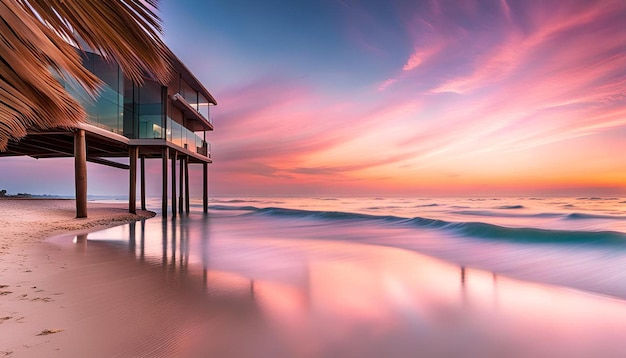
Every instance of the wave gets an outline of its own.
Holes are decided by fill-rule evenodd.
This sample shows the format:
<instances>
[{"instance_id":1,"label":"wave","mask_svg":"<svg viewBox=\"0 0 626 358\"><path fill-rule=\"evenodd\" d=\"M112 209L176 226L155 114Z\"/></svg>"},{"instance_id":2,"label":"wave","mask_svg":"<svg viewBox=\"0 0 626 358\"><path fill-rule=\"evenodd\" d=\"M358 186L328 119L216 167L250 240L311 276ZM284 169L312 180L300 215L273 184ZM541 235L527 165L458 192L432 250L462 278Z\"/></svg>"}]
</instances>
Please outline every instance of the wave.
<instances>
[{"instance_id":1,"label":"wave","mask_svg":"<svg viewBox=\"0 0 626 358\"><path fill-rule=\"evenodd\" d=\"M522 209L525 207L522 205L503 205L505 206L500 206L496 208L499 209L505 209L503 210L512 209Z\"/></svg>"},{"instance_id":2,"label":"wave","mask_svg":"<svg viewBox=\"0 0 626 358\"><path fill-rule=\"evenodd\" d=\"M216 205L209 207L213 210L230 210L249 211L253 214L269 216L336 221L344 220L383 223L390 225L440 230L457 235L481 239L508 241L520 243L535 243L591 245L615 245L626 246L626 234L613 231L582 231L554 230L534 228L514 228L479 222L451 222L443 220L418 217L408 218L389 215L385 216L335 211L314 211L273 207L265 208L259 208L252 206L224 206Z\"/></svg>"},{"instance_id":3,"label":"wave","mask_svg":"<svg viewBox=\"0 0 626 358\"><path fill-rule=\"evenodd\" d=\"M626 216L616 215L601 215L597 214L575 213L566 214L556 213L518 213L504 212L485 210L458 210L450 212L456 214L474 216L497 217L520 218L561 218L571 220L603 219L616 220L626 220Z\"/></svg>"},{"instance_id":4,"label":"wave","mask_svg":"<svg viewBox=\"0 0 626 358\"><path fill-rule=\"evenodd\" d=\"M451 213L455 214L476 216L497 217L504 217L527 218L548 218L563 217L563 214L555 213L541 213L531 214L519 213L503 212L499 212L487 210L462 210L458 211L452 211Z\"/></svg>"},{"instance_id":5,"label":"wave","mask_svg":"<svg viewBox=\"0 0 626 358\"><path fill-rule=\"evenodd\" d=\"M399 206L381 206L379 207L369 207L365 209L370 210L377 210L390 209L394 209L403 208Z\"/></svg>"},{"instance_id":6,"label":"wave","mask_svg":"<svg viewBox=\"0 0 626 358\"><path fill-rule=\"evenodd\" d=\"M209 205L208 208L213 210L228 211L255 211L259 210L259 208L252 206L241 206L221 205Z\"/></svg>"},{"instance_id":7,"label":"wave","mask_svg":"<svg viewBox=\"0 0 626 358\"><path fill-rule=\"evenodd\" d=\"M566 219L601 219L622 220L626 220L626 216L610 215L587 214L585 213L572 213L567 215Z\"/></svg>"}]
</instances>

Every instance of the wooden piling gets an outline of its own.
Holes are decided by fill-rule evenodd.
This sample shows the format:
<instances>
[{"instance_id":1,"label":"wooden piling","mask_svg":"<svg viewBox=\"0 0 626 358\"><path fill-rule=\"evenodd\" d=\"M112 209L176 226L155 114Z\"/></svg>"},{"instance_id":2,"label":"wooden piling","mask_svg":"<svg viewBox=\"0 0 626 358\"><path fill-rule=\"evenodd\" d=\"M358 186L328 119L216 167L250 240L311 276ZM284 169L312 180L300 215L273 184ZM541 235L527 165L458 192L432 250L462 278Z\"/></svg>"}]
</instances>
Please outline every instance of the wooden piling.
<instances>
[{"instance_id":1,"label":"wooden piling","mask_svg":"<svg viewBox=\"0 0 626 358\"><path fill-rule=\"evenodd\" d=\"M208 212L208 163L204 162L202 163L203 167L203 212L206 213Z\"/></svg>"},{"instance_id":2,"label":"wooden piling","mask_svg":"<svg viewBox=\"0 0 626 358\"><path fill-rule=\"evenodd\" d=\"M138 151L138 147L132 145L129 149L129 163L130 167L129 174L129 213L136 214L136 201L137 167Z\"/></svg>"},{"instance_id":3,"label":"wooden piling","mask_svg":"<svg viewBox=\"0 0 626 358\"><path fill-rule=\"evenodd\" d=\"M175 149L172 154L171 164L172 170L172 185L171 189L172 193L172 215L175 216L177 215L177 194L176 175L177 155L178 153Z\"/></svg>"},{"instance_id":4,"label":"wooden piling","mask_svg":"<svg viewBox=\"0 0 626 358\"><path fill-rule=\"evenodd\" d=\"M184 169L185 167L185 205L186 213L189 214L190 210L190 198L189 177L189 173L188 169L189 165L189 157L186 157L185 162Z\"/></svg>"},{"instance_id":5,"label":"wooden piling","mask_svg":"<svg viewBox=\"0 0 626 358\"><path fill-rule=\"evenodd\" d=\"M167 218L168 204L168 188L167 190L168 182L168 170L169 148L165 147L162 151L162 216Z\"/></svg>"},{"instance_id":6,"label":"wooden piling","mask_svg":"<svg viewBox=\"0 0 626 358\"><path fill-rule=\"evenodd\" d=\"M141 160L141 175L140 179L141 191L141 210L146 210L146 190L145 185L146 181L145 172L145 156L142 155L140 158Z\"/></svg>"},{"instance_id":7,"label":"wooden piling","mask_svg":"<svg viewBox=\"0 0 626 358\"><path fill-rule=\"evenodd\" d=\"M76 206L76 218L87 218L87 187L86 148L85 130L79 128L74 134L74 147L75 169L75 184Z\"/></svg>"},{"instance_id":8,"label":"wooden piling","mask_svg":"<svg viewBox=\"0 0 626 358\"><path fill-rule=\"evenodd\" d=\"M182 215L183 212L183 208L184 182L184 160L186 159L182 155L179 161L180 162L179 175L179 211Z\"/></svg>"}]
</instances>

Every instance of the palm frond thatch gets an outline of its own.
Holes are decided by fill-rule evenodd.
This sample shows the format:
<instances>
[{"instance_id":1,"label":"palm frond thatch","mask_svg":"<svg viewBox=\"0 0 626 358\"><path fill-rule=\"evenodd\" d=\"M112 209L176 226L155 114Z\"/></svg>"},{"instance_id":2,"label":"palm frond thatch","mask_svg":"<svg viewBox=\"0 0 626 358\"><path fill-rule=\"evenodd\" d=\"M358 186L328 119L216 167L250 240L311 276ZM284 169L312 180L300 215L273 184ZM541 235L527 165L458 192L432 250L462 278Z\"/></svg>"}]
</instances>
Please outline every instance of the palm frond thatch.
<instances>
[{"instance_id":1,"label":"palm frond thatch","mask_svg":"<svg viewBox=\"0 0 626 358\"><path fill-rule=\"evenodd\" d=\"M82 66L76 47L86 50L85 45L90 49L100 53L104 58L117 62L125 73L134 81L141 83L146 73L165 84L169 79L171 71L169 50L160 38L160 21L155 13L156 1L126 0L88 1L72 0L0 0L0 151L5 150L9 139L16 140L26 135L28 128L45 129L59 127L72 127L84 120L86 115L79 103L67 92L54 76L71 77L94 96L101 81Z\"/></svg>"}]
</instances>

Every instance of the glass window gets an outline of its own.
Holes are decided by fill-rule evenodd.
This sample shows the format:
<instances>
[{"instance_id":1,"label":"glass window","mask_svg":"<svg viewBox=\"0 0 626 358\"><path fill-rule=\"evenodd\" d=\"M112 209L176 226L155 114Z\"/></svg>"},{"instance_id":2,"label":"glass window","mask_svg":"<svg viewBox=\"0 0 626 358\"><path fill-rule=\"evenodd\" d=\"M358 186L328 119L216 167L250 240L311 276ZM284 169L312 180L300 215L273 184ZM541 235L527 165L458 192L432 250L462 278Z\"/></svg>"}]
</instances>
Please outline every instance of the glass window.
<instances>
[{"instance_id":1,"label":"glass window","mask_svg":"<svg viewBox=\"0 0 626 358\"><path fill-rule=\"evenodd\" d=\"M116 133L122 133L123 97L121 93L123 86L124 80L118 65L107 63L98 55L90 52L82 53L83 65L105 83L99 92L95 101L89 100L85 100L84 91L77 91L76 98L83 103L88 113L90 122L96 125Z\"/></svg>"},{"instance_id":2,"label":"glass window","mask_svg":"<svg viewBox=\"0 0 626 358\"><path fill-rule=\"evenodd\" d=\"M154 81L146 80L143 86L139 87L139 99L137 107L138 117L138 138L145 138L152 139L156 138L161 139L165 138L165 133L163 129L164 125L163 120L163 108L161 94L161 85Z\"/></svg>"},{"instance_id":3,"label":"glass window","mask_svg":"<svg viewBox=\"0 0 626 358\"><path fill-rule=\"evenodd\" d=\"M201 115L206 119L208 120L209 118L209 101L202 94L198 93L198 110Z\"/></svg>"},{"instance_id":4,"label":"glass window","mask_svg":"<svg viewBox=\"0 0 626 358\"><path fill-rule=\"evenodd\" d=\"M187 82L183 80L182 83L181 87L182 93L181 93L183 97L191 106L193 108L197 111L198 111L198 94Z\"/></svg>"},{"instance_id":5,"label":"glass window","mask_svg":"<svg viewBox=\"0 0 626 358\"><path fill-rule=\"evenodd\" d=\"M138 92L137 88L131 80L127 78L125 82L123 100L124 105L123 112L123 119L124 135L129 138L137 138L137 131L136 127L137 119L137 114Z\"/></svg>"},{"instance_id":6,"label":"glass window","mask_svg":"<svg viewBox=\"0 0 626 358\"><path fill-rule=\"evenodd\" d=\"M117 92L122 92L122 88L119 77L119 66L116 64L112 64L107 62L103 59L98 56L93 62L93 73L101 80L112 89Z\"/></svg>"}]
</instances>

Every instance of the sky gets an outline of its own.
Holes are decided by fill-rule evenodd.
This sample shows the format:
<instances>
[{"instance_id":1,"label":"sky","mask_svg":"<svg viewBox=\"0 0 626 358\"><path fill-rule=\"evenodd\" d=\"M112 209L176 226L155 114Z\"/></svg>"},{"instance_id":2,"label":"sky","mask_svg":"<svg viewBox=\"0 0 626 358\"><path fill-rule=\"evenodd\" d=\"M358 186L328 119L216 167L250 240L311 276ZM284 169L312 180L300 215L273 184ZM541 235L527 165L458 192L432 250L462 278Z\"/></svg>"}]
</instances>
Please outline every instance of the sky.
<instances>
[{"instance_id":1,"label":"sky","mask_svg":"<svg viewBox=\"0 0 626 358\"><path fill-rule=\"evenodd\" d=\"M210 194L215 196L296 195L389 195L410 196L465 195L626 195L626 14L625 0L497 0L363 1L335 0L265 1L243 0L216 1L162 0L161 11L167 44L215 97L219 105L210 110L216 129L209 135L214 163L210 165ZM27 178L46 167L47 193L73 193L72 161L44 160L2 158L12 166L12 173L0 173L0 186L12 191L42 191ZM126 194L127 171L89 164L89 194ZM147 167L152 180L147 193L160 194L160 165L156 160ZM201 179L201 168L191 168L192 196ZM110 182L119 180L120 186L112 188Z\"/></svg>"}]
</instances>

